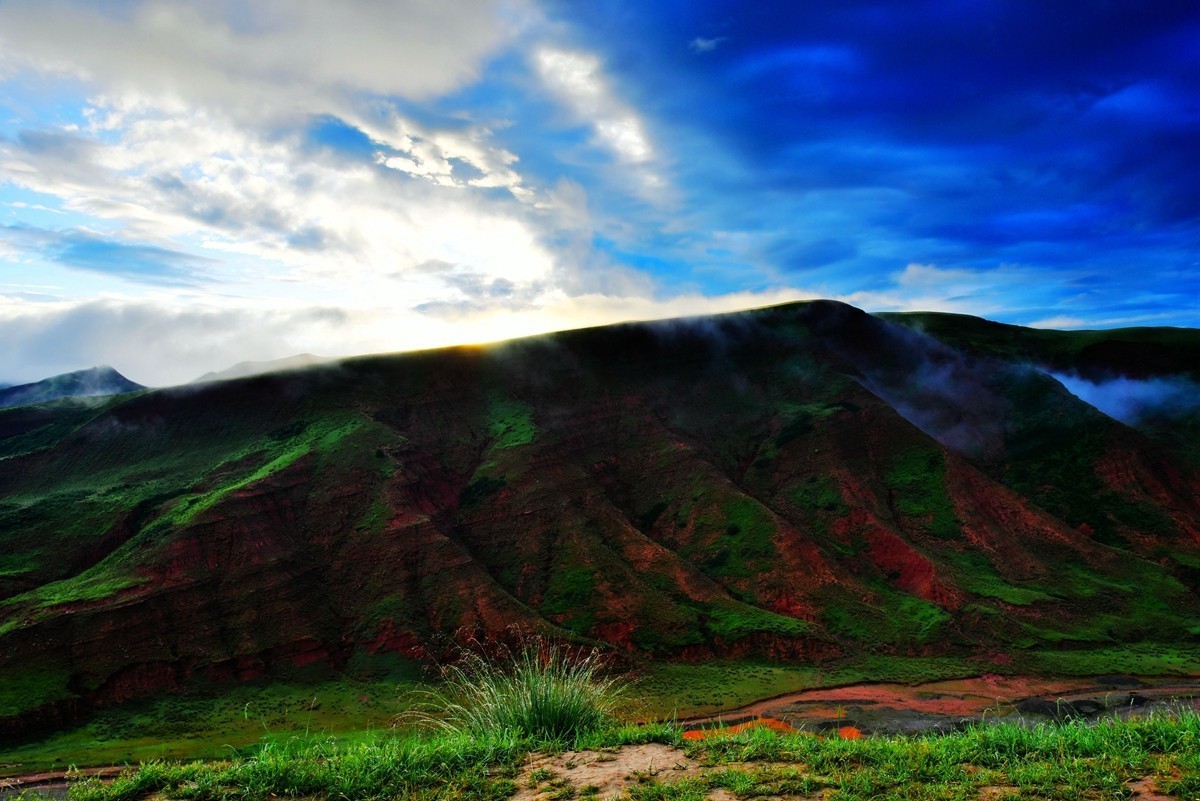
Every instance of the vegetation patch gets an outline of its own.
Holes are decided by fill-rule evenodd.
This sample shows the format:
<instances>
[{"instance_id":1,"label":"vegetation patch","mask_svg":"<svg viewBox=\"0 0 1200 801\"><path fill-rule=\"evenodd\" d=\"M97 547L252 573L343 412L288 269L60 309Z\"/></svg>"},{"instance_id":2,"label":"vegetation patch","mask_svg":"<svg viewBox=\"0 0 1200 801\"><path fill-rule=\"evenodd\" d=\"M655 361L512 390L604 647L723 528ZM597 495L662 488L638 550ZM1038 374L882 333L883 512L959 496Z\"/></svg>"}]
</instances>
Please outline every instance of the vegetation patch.
<instances>
[{"instance_id":1,"label":"vegetation patch","mask_svg":"<svg viewBox=\"0 0 1200 801\"><path fill-rule=\"evenodd\" d=\"M532 408L528 404L516 399L493 396L488 403L488 429L493 441L491 447L498 450L503 450L531 443L536 436L537 428L533 420Z\"/></svg>"},{"instance_id":2,"label":"vegetation patch","mask_svg":"<svg viewBox=\"0 0 1200 801\"><path fill-rule=\"evenodd\" d=\"M1049 675L1100 675L1114 673L1127 673L1133 675L1194 675L1200 673L1200 644L1145 642L1135 644L1085 649L1033 650L1019 656L1020 667Z\"/></svg>"},{"instance_id":3,"label":"vegetation patch","mask_svg":"<svg viewBox=\"0 0 1200 801\"><path fill-rule=\"evenodd\" d=\"M946 552L941 556L954 566L957 583L964 589L976 595L995 599L1011 605L1025 606L1039 602L1056 600L1054 596L1040 589L1007 583L998 573L983 553L964 553Z\"/></svg>"},{"instance_id":4,"label":"vegetation patch","mask_svg":"<svg viewBox=\"0 0 1200 801\"><path fill-rule=\"evenodd\" d=\"M0 607L7 606L20 607L29 606L47 608L69 603L97 601L110 597L126 589L145 584L149 579L114 573L115 566L104 562L73 577L44 584L24 593L0 602Z\"/></svg>"},{"instance_id":5,"label":"vegetation patch","mask_svg":"<svg viewBox=\"0 0 1200 801\"><path fill-rule=\"evenodd\" d=\"M31 550L20 553L8 553L0 555L0 578L19 576L34 571L40 556L40 550Z\"/></svg>"},{"instance_id":6,"label":"vegetation patch","mask_svg":"<svg viewBox=\"0 0 1200 801\"><path fill-rule=\"evenodd\" d=\"M945 488L945 462L942 452L934 448L923 447L909 449L901 454L893 463L885 478L888 488L895 493L895 508L902 516L923 520L929 533L941 539L955 539L961 535L960 524L955 514L952 502Z\"/></svg>"},{"instance_id":7,"label":"vegetation patch","mask_svg":"<svg viewBox=\"0 0 1200 801\"><path fill-rule=\"evenodd\" d=\"M775 445L780 448L812 432L817 421L833 414L846 408L849 404L815 402L806 404L786 404L781 413L789 420L781 428L775 439Z\"/></svg>"},{"instance_id":8,"label":"vegetation patch","mask_svg":"<svg viewBox=\"0 0 1200 801\"><path fill-rule=\"evenodd\" d=\"M812 512L822 511L832 513L844 513L848 508L836 483L832 477L826 475L818 476L813 475L806 480L794 485L790 493L791 500L801 509Z\"/></svg>"},{"instance_id":9,"label":"vegetation patch","mask_svg":"<svg viewBox=\"0 0 1200 801\"><path fill-rule=\"evenodd\" d=\"M214 471L218 473L225 464L236 465L257 453L261 454L257 467L215 487L205 493L181 499L158 523L176 526L186 525L229 495L285 469L313 451L325 452L335 447L339 442L363 425L364 421L354 418L341 419L331 418L316 424L298 422L274 432L256 446L239 451Z\"/></svg>"},{"instance_id":10,"label":"vegetation patch","mask_svg":"<svg viewBox=\"0 0 1200 801\"><path fill-rule=\"evenodd\" d=\"M713 661L699 664L657 663L646 667L637 679L632 692L631 710L638 719L688 717L737 708L758 699L821 686L824 671L816 666L796 666L750 662Z\"/></svg>"},{"instance_id":11,"label":"vegetation patch","mask_svg":"<svg viewBox=\"0 0 1200 801\"><path fill-rule=\"evenodd\" d=\"M439 688L429 691L428 701L411 717L416 722L456 735L487 740L515 738L572 747L583 737L614 723L616 710L623 697L622 686L616 678L606 675L605 661L598 650L582 654L540 637L531 637L512 650L482 644L478 650L464 650L456 661L441 668Z\"/></svg>"},{"instance_id":12,"label":"vegetation patch","mask_svg":"<svg viewBox=\"0 0 1200 801\"><path fill-rule=\"evenodd\" d=\"M775 523L761 505L750 498L735 496L700 519L700 524L711 530L715 529L720 532L715 539L704 548L699 564L710 575L734 578L750 578L775 554L773 540L776 530Z\"/></svg>"},{"instance_id":13,"label":"vegetation patch","mask_svg":"<svg viewBox=\"0 0 1200 801\"><path fill-rule=\"evenodd\" d=\"M726 606L714 605L702 610L702 614L707 616L705 624L709 631L728 642L732 642L756 633L769 633L792 637L801 637L811 634L813 628L806 621L777 614L746 604L733 604Z\"/></svg>"},{"instance_id":14,"label":"vegetation patch","mask_svg":"<svg viewBox=\"0 0 1200 801\"><path fill-rule=\"evenodd\" d=\"M0 717L12 716L57 701L73 698L74 694L69 689L70 672L64 668L46 665L35 665L16 670L11 669L0 675Z\"/></svg>"},{"instance_id":15,"label":"vegetation patch","mask_svg":"<svg viewBox=\"0 0 1200 801\"><path fill-rule=\"evenodd\" d=\"M540 608L543 613L556 616L567 616L565 627L577 633L585 633L595 624L595 615L591 608L594 604L595 572L589 567L561 567L552 573Z\"/></svg>"},{"instance_id":16,"label":"vegetation patch","mask_svg":"<svg viewBox=\"0 0 1200 801\"><path fill-rule=\"evenodd\" d=\"M823 621L834 634L869 644L878 643L909 644L930 642L940 635L942 627L953 618L936 604L899 592L887 585L877 583L871 585L876 594L873 602L852 598L829 602L822 614Z\"/></svg>"},{"instance_id":17,"label":"vegetation patch","mask_svg":"<svg viewBox=\"0 0 1200 801\"><path fill-rule=\"evenodd\" d=\"M393 727L397 717L412 706L411 694L422 678L421 666L394 656L359 653L352 657L345 673L334 676L329 670L315 666L278 672L270 678L233 686L195 682L183 691L106 707L95 711L78 724L55 733L39 741L3 746L4 762L15 767L0 768L0 774L62 768L68 765L105 765L169 759L222 759L234 755L251 755L266 743L287 743L311 737L313 742L335 736L344 744L373 739ZM23 710L72 696L67 689L68 675L60 670L36 670L0 676L0 696L15 697Z\"/></svg>"}]
</instances>

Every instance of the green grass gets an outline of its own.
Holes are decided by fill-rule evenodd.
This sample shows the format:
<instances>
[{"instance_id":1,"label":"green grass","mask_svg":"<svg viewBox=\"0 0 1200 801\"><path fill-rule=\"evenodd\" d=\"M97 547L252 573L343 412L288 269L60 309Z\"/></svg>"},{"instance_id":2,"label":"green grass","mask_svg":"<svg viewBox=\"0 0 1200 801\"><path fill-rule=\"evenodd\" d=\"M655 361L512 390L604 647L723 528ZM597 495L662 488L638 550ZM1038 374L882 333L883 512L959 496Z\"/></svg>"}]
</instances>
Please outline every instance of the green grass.
<instances>
[{"instance_id":1,"label":"green grass","mask_svg":"<svg viewBox=\"0 0 1200 801\"><path fill-rule=\"evenodd\" d=\"M0 717L16 714L31 706L46 704L75 697L68 687L70 672L65 667L37 664L0 673Z\"/></svg>"},{"instance_id":2,"label":"green grass","mask_svg":"<svg viewBox=\"0 0 1200 801\"><path fill-rule=\"evenodd\" d=\"M1200 714L1187 712L1124 722L1048 725L1031 728L1005 724L973 728L959 733L911 738L874 738L846 741L757 729L683 745L679 728L663 725L601 729L579 742L581 746L608 749L646 741L680 746L700 765L680 780L666 769L637 775L628 787L628 798L699 800L721 787L739 799L824 792L827 799L905 798L913 800L978 798L985 787L999 788L1011 797L1075 800L1129 797L1128 781L1151 776L1162 790L1182 798L1200 798ZM156 762L134 767L110 784L88 779L71 787L69 801L136 801L156 794L191 801L265 800L275 798L334 798L356 801L397 798L426 800L505 799L516 791L520 765L530 752L548 746L543 740L490 732L443 732L430 735L382 733L358 741L298 739L290 742L262 744L254 753L219 762L185 764ZM568 797L586 797L585 790L545 770L532 779Z\"/></svg>"},{"instance_id":3,"label":"green grass","mask_svg":"<svg viewBox=\"0 0 1200 801\"><path fill-rule=\"evenodd\" d=\"M231 465L238 464L251 457L259 457L260 462L256 468L195 497L183 498L161 522L176 526L184 526L231 494L289 467L303 457L313 452L328 452L363 425L363 421L355 418L332 415L318 424L296 423L288 426L249 448L237 453L226 462ZM219 472L224 465L220 465L214 472Z\"/></svg>"},{"instance_id":4,"label":"green grass","mask_svg":"<svg viewBox=\"0 0 1200 801\"><path fill-rule=\"evenodd\" d=\"M792 501L800 508L808 512L823 511L834 513L844 513L848 508L836 483L831 476L810 476L805 482L796 484L791 490L790 496Z\"/></svg>"},{"instance_id":5,"label":"green grass","mask_svg":"<svg viewBox=\"0 0 1200 801\"><path fill-rule=\"evenodd\" d=\"M595 624L595 614L591 607L595 604L595 571L586 567L569 567L561 566L551 574L540 609L543 614L555 616L567 616L561 625L579 634L585 634Z\"/></svg>"},{"instance_id":6,"label":"green grass","mask_svg":"<svg viewBox=\"0 0 1200 801\"><path fill-rule=\"evenodd\" d=\"M516 399L495 396L490 399L488 407L488 429L493 439L491 447L497 450L503 450L531 443L536 436L537 427L533 420L532 409L529 405Z\"/></svg>"},{"instance_id":7,"label":"green grass","mask_svg":"<svg viewBox=\"0 0 1200 801\"><path fill-rule=\"evenodd\" d=\"M504 799L517 789L513 782L518 762L529 747L513 734L499 738L468 734L442 733L435 736L401 737L382 735L363 742L297 740L292 742L264 744L253 756L214 763L171 764L158 762L146 764L107 785L98 781L84 781L70 788L72 801L133 801L161 791L176 799L267 799L279 797L337 798L349 801L389 798L447 798Z\"/></svg>"},{"instance_id":8,"label":"green grass","mask_svg":"<svg viewBox=\"0 0 1200 801\"><path fill-rule=\"evenodd\" d=\"M102 565L77 576L40 586L26 595L20 596L20 600L34 600L40 607L49 607L68 603L91 601L107 598L123 590L145 583L146 579L128 576L113 575Z\"/></svg>"},{"instance_id":9,"label":"green grass","mask_svg":"<svg viewBox=\"0 0 1200 801\"><path fill-rule=\"evenodd\" d=\"M19 576L34 571L41 557L41 552L37 550L23 553L9 553L0 555L0 578Z\"/></svg>"},{"instance_id":10,"label":"green grass","mask_svg":"<svg viewBox=\"0 0 1200 801\"><path fill-rule=\"evenodd\" d=\"M903 516L924 521L930 534L941 539L955 539L961 534L960 525L945 487L945 461L942 453L935 448L921 447L905 451L894 461L885 477L886 485L894 492L896 510Z\"/></svg>"},{"instance_id":11,"label":"green grass","mask_svg":"<svg viewBox=\"0 0 1200 801\"><path fill-rule=\"evenodd\" d=\"M845 598L828 604L822 613L822 620L833 634L871 645L882 643L905 644L915 642L931 642L941 636L944 626L952 620L950 615L934 603L900 592L881 582L867 582L876 595L870 601L854 598Z\"/></svg>"},{"instance_id":12,"label":"green grass","mask_svg":"<svg viewBox=\"0 0 1200 801\"><path fill-rule=\"evenodd\" d=\"M815 667L743 662L714 661L700 664L658 663L646 667L637 682L630 710L641 719L688 717L734 709L759 699L821 686L822 671Z\"/></svg>"},{"instance_id":13,"label":"green grass","mask_svg":"<svg viewBox=\"0 0 1200 801\"><path fill-rule=\"evenodd\" d=\"M733 603L728 605L713 605L704 610L709 617L706 626L711 632L728 642L733 642L752 634L762 632L794 637L802 637L812 633L812 626L805 621L777 614L746 604Z\"/></svg>"},{"instance_id":14,"label":"green grass","mask_svg":"<svg viewBox=\"0 0 1200 801\"><path fill-rule=\"evenodd\" d=\"M372 737L377 730L388 729L413 703L411 692L419 686L421 669L414 663L388 656L360 655L352 658L346 674L334 676L328 670L309 667L294 672L235 686L195 683L182 691L95 710L78 724L35 741L4 744L1 762L18 766L1 772L26 772L77 765L88 766L168 759L223 758L255 748L262 741L288 741L303 736L337 737L342 741ZM67 675L43 670L23 673L24 685L8 676L0 676L0 705L7 693L21 693L13 702L20 707L36 694L46 701L65 696Z\"/></svg>"},{"instance_id":15,"label":"green grass","mask_svg":"<svg viewBox=\"0 0 1200 801\"><path fill-rule=\"evenodd\" d=\"M691 557L705 573L715 577L751 579L776 555L773 540L777 527L766 508L752 498L733 495L706 509L697 519L697 529L715 533L714 537Z\"/></svg>"},{"instance_id":16,"label":"green grass","mask_svg":"<svg viewBox=\"0 0 1200 801\"><path fill-rule=\"evenodd\" d=\"M1196 756L1200 743L1200 714L1187 712L1125 722L1077 723L1027 728L1012 724L977 727L960 733L912 738L874 738L846 741L780 734L759 728L732 737L709 739L689 747L689 753L714 769L698 779L702 790L725 786L741 797L827 791L826 798L910 798L914 799L977 798L984 787L1003 787L1012 797L1066 799L1129 797L1126 781L1153 775L1163 790L1194 799L1200 791ZM657 798L688 798L692 788L664 788Z\"/></svg>"},{"instance_id":17,"label":"green grass","mask_svg":"<svg viewBox=\"0 0 1200 801\"><path fill-rule=\"evenodd\" d=\"M1113 673L1125 673L1137 675L1195 675L1200 672L1200 645L1183 643L1141 643L1083 650L1033 650L1018 656L1022 668L1050 675L1093 675Z\"/></svg>"},{"instance_id":18,"label":"green grass","mask_svg":"<svg viewBox=\"0 0 1200 801\"><path fill-rule=\"evenodd\" d=\"M1040 588L1012 584L1005 581L997 572L986 555L979 553L945 552L941 557L953 566L959 585L964 589L978 596L995 599L1014 606L1025 606L1044 601L1054 601L1054 596Z\"/></svg>"},{"instance_id":19,"label":"green grass","mask_svg":"<svg viewBox=\"0 0 1200 801\"><path fill-rule=\"evenodd\" d=\"M531 637L513 648L488 646L463 651L455 662L442 667L440 687L430 692L427 704L413 717L418 724L428 724L455 735L502 739L514 737L571 746L581 737L614 722L616 710L622 699L621 685L616 678L605 675L605 663L599 651L582 654L540 637Z\"/></svg>"},{"instance_id":20,"label":"green grass","mask_svg":"<svg viewBox=\"0 0 1200 801\"><path fill-rule=\"evenodd\" d=\"M954 657L910 657L881 654L860 656L854 659L817 665L791 665L761 662L712 661L698 664L660 663L651 664L642 670L631 693L630 713L639 720L684 718L733 710L760 699L811 689L873 681L887 681L911 684L977 675L980 667Z\"/></svg>"}]
</instances>

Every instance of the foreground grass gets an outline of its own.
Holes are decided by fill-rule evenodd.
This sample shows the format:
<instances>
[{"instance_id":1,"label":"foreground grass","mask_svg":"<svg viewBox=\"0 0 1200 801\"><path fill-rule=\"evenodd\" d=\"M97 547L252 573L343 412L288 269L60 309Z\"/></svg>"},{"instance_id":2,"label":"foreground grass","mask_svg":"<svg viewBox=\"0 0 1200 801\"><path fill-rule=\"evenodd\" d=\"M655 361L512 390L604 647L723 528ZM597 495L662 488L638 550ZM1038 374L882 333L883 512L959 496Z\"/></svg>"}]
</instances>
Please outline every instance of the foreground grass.
<instances>
[{"instance_id":1,"label":"foreground grass","mask_svg":"<svg viewBox=\"0 0 1200 801\"><path fill-rule=\"evenodd\" d=\"M233 686L197 687L188 692L134 701L96 711L78 725L38 740L14 745L0 745L0 776L66 768L186 759L219 759L253 748L265 740L289 741L307 735L338 736L340 740L369 738L390 727L396 717L410 708L409 695L420 686L420 668L399 663L378 665L379 675L327 675L313 671L288 679L269 679Z\"/></svg>"},{"instance_id":2,"label":"foreground grass","mask_svg":"<svg viewBox=\"0 0 1200 801\"><path fill-rule=\"evenodd\" d=\"M266 744L253 756L216 763L150 763L131 770L110 784L88 779L71 787L69 801L134 801L156 794L189 801L264 800L274 798L385 799L506 799L517 790L521 763L531 751L571 747L600 749L644 742L659 742L681 747L702 766L674 782L670 773L635 777L626 793L633 801L699 800L720 787L740 798L823 793L830 799L904 798L911 799L979 798L986 788L997 797L1088 799L1131 797L1126 782L1151 776L1161 790L1183 799L1200 799L1200 714L1188 711L1175 715L1093 725L1078 723L1030 728L1004 723L953 734L913 738L871 738L855 741L827 740L803 734L783 735L762 728L685 744L677 727L668 725L610 728L582 734L572 743L540 741L515 735L485 736L445 732L420 735L381 735L370 741L347 743L335 740ZM587 795L558 786L555 798Z\"/></svg>"},{"instance_id":3,"label":"foreground grass","mask_svg":"<svg viewBox=\"0 0 1200 801\"><path fill-rule=\"evenodd\" d=\"M986 787L1000 797L1063 799L1130 797L1128 781L1152 776L1162 791L1184 798L1200 798L1200 715L1188 711L1181 715L1096 724L1076 723L1025 728L1011 723L977 727L961 733L913 738L869 738L855 741L827 740L800 735L781 735L765 729L751 730L732 738L704 741L694 749L707 764L719 768L697 782L704 787L725 787L740 797L829 791L828 799L882 798L942 799L979 797ZM635 797L680 798L697 797L682 786L657 795L631 794Z\"/></svg>"}]
</instances>

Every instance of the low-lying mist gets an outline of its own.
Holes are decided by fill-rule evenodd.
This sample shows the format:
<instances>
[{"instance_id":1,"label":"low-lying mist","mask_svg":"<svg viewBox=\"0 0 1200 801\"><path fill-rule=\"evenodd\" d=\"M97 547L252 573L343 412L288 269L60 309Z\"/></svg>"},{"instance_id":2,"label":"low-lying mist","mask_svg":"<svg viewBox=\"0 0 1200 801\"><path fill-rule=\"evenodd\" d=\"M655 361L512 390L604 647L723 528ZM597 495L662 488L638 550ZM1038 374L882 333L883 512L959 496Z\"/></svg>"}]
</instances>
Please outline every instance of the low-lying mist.
<instances>
[{"instance_id":1,"label":"low-lying mist","mask_svg":"<svg viewBox=\"0 0 1200 801\"><path fill-rule=\"evenodd\" d=\"M1172 376L1137 379L1124 376L1115 376L1097 381L1074 374L1046 371L1075 396L1107 415L1129 425L1136 425L1151 417L1176 417L1200 409L1200 384L1182 376Z\"/></svg>"}]
</instances>

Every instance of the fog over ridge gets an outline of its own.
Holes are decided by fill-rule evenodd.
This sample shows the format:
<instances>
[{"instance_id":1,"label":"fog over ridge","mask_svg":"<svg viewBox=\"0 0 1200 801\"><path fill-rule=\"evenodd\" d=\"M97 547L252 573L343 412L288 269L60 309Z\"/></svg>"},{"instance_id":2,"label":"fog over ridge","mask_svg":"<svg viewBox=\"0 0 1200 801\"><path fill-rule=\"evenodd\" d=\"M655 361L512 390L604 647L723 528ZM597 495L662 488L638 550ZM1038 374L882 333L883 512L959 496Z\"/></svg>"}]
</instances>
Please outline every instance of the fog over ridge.
<instances>
[{"instance_id":1,"label":"fog over ridge","mask_svg":"<svg viewBox=\"0 0 1200 801\"><path fill-rule=\"evenodd\" d=\"M1136 425L1149 416L1174 416L1200 408L1200 384L1183 376L1165 376L1141 379L1118 375L1100 380L1094 380L1070 373L1046 371L1046 373L1058 381L1075 396L1107 415L1129 425Z\"/></svg>"}]
</instances>

